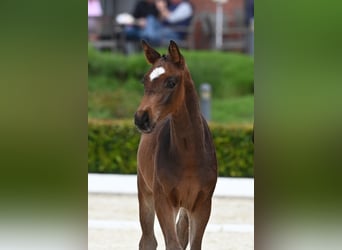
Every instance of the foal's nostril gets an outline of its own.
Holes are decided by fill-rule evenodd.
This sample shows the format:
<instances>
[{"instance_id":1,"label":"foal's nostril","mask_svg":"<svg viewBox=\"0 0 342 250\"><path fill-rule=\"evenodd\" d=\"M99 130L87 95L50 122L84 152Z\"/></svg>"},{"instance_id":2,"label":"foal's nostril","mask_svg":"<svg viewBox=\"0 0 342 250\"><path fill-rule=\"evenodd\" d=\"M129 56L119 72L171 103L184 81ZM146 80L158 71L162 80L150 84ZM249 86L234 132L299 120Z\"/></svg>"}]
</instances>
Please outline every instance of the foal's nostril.
<instances>
[{"instance_id":1,"label":"foal's nostril","mask_svg":"<svg viewBox=\"0 0 342 250\"><path fill-rule=\"evenodd\" d=\"M142 116L141 121L143 124L148 124L149 123L149 119L148 112L145 111Z\"/></svg>"},{"instance_id":2,"label":"foal's nostril","mask_svg":"<svg viewBox=\"0 0 342 250\"><path fill-rule=\"evenodd\" d=\"M139 113L135 113L134 118L134 122L137 127L140 123L140 118L138 114Z\"/></svg>"},{"instance_id":3,"label":"foal's nostril","mask_svg":"<svg viewBox=\"0 0 342 250\"><path fill-rule=\"evenodd\" d=\"M135 124L139 129L144 130L148 130L150 126L150 122L148 112L146 111L141 111L143 112L138 112L136 113L134 118L135 120Z\"/></svg>"},{"instance_id":4,"label":"foal's nostril","mask_svg":"<svg viewBox=\"0 0 342 250\"><path fill-rule=\"evenodd\" d=\"M134 115L134 124L137 125L138 121L139 117L138 119L137 111Z\"/></svg>"}]
</instances>

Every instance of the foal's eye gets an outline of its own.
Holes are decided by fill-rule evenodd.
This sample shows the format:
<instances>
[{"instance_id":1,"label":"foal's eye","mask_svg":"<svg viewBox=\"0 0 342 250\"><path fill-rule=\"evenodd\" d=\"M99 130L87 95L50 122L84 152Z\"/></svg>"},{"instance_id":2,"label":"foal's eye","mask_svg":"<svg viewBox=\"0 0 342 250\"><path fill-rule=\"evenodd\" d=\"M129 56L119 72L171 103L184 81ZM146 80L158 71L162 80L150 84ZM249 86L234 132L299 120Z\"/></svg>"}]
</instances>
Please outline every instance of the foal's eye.
<instances>
[{"instance_id":1,"label":"foal's eye","mask_svg":"<svg viewBox=\"0 0 342 250\"><path fill-rule=\"evenodd\" d=\"M165 86L166 88L170 88L171 89L175 87L176 83L176 79L174 78L168 78L167 80L166 78Z\"/></svg>"}]
</instances>

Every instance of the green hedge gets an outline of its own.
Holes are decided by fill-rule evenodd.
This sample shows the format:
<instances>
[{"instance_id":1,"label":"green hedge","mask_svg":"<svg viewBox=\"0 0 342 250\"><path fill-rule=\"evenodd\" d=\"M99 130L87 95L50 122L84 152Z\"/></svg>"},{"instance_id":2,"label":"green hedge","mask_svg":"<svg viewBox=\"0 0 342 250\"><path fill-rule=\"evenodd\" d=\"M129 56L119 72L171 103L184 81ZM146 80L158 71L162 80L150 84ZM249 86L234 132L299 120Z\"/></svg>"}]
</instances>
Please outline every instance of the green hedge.
<instances>
[{"instance_id":1,"label":"green hedge","mask_svg":"<svg viewBox=\"0 0 342 250\"><path fill-rule=\"evenodd\" d=\"M88 171L94 173L111 173L132 174L136 174L136 156L140 135L138 131L134 128L132 121L110 121L88 120ZM246 177L254 177L253 159L254 147L251 141L252 131L252 126L226 126L211 124L209 125L213 135L218 160L219 176Z\"/></svg>"},{"instance_id":2,"label":"green hedge","mask_svg":"<svg viewBox=\"0 0 342 250\"><path fill-rule=\"evenodd\" d=\"M252 57L243 54L213 51L194 51L182 50L193 79L197 89L201 83L206 82L212 84L213 96L219 98L233 96L239 96L253 93L254 75L254 61ZM128 56L117 53L107 52L100 52L88 45L88 86L90 91L102 88L109 89L116 89L122 87L140 92L142 92L142 87L139 83L143 76L150 67L147 63L142 53ZM161 53L166 53L167 49L157 49Z\"/></svg>"}]
</instances>

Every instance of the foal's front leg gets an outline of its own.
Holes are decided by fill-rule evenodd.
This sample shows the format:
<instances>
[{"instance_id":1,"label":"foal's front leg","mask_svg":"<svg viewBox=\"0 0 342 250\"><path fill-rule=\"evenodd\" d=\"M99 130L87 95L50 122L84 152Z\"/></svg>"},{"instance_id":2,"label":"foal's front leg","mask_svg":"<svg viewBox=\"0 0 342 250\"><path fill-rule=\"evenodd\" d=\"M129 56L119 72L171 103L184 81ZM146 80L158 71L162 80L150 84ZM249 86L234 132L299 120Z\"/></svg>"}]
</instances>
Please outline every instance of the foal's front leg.
<instances>
[{"instance_id":1,"label":"foal's front leg","mask_svg":"<svg viewBox=\"0 0 342 250\"><path fill-rule=\"evenodd\" d=\"M177 236L176 227L176 218L178 209L174 207L166 195L162 191L162 187L154 189L155 205L155 210L162 230L164 237L166 248L166 250L183 250L180 244Z\"/></svg>"},{"instance_id":2,"label":"foal's front leg","mask_svg":"<svg viewBox=\"0 0 342 250\"><path fill-rule=\"evenodd\" d=\"M191 250L201 250L202 245L202 241L203 235L209 219L211 210L211 196L210 196L202 203L198 205L196 209L190 214L190 242Z\"/></svg>"},{"instance_id":3,"label":"foal's front leg","mask_svg":"<svg viewBox=\"0 0 342 250\"><path fill-rule=\"evenodd\" d=\"M155 217L154 202L152 193L147 187L142 176L140 176L138 172L138 188L139 210L140 222L142 231L142 235L139 244L139 250L155 250L157 247L157 242L154 233L154 219Z\"/></svg>"}]
</instances>

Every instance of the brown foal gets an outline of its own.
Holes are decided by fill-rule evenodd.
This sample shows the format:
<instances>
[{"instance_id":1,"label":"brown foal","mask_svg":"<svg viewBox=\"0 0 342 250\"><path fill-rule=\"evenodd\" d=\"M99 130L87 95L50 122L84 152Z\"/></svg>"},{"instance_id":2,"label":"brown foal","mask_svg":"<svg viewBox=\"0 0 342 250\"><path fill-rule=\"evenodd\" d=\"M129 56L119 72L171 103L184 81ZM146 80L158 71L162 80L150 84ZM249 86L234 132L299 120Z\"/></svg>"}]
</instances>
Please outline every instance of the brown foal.
<instances>
[{"instance_id":1,"label":"brown foal","mask_svg":"<svg viewBox=\"0 0 342 250\"><path fill-rule=\"evenodd\" d=\"M157 243L154 233L154 219L156 214L162 230L167 250L185 249L190 241L190 250L197 250L201 249L203 235L210 216L211 208L211 202L217 179L217 163L215 149L208 126L200 111L198 99L190 73L176 43L171 40L168 50L168 56L161 55L142 40L143 49L146 59L152 66L143 79L144 89L144 95L140 105L135 115L135 124L142 133L137 156L138 162L138 193L140 222L142 230L142 235L139 245L139 249L156 249Z\"/></svg>"}]
</instances>

